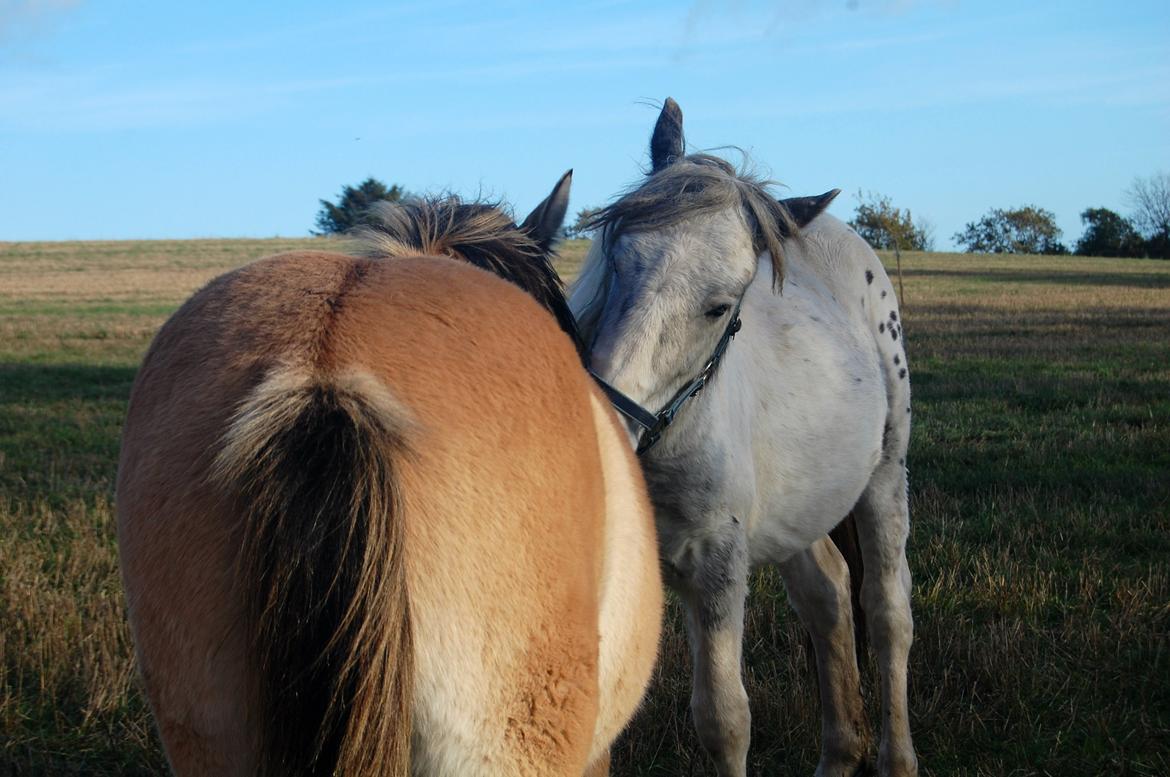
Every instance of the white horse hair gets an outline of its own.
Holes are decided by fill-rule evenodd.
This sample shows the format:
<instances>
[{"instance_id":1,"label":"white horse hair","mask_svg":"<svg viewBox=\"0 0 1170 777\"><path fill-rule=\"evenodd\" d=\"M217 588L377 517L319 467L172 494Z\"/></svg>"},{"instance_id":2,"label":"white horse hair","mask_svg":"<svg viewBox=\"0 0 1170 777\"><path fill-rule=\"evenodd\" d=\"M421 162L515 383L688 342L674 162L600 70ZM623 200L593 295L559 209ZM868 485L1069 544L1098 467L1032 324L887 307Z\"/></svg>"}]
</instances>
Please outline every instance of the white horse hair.
<instances>
[{"instance_id":1,"label":"white horse hair","mask_svg":"<svg viewBox=\"0 0 1170 777\"><path fill-rule=\"evenodd\" d=\"M569 297L596 374L653 412L700 369L728 324L728 315L741 303L742 327L711 384L687 405L642 461L655 507L664 575L685 604L694 675L692 708L700 739L722 775L745 775L751 715L741 676L743 620L749 570L758 564L778 564L792 604L811 636L817 659L823 720L819 775L852 775L868 765L869 743L855 650L849 568L827 533L852 514L864 564L861 600L882 680L882 731L877 764L881 775L915 775L917 770L907 711L907 660L912 638L909 572L904 551L909 527L905 458L910 432L910 388L895 293L878 258L857 234L832 216L818 214L833 196L827 194L806 216L793 219L759 181L736 173L725 161L704 155L685 156L679 107L668 98L651 141L652 173L642 184L605 209L594 222L601 232Z\"/></svg>"}]
</instances>

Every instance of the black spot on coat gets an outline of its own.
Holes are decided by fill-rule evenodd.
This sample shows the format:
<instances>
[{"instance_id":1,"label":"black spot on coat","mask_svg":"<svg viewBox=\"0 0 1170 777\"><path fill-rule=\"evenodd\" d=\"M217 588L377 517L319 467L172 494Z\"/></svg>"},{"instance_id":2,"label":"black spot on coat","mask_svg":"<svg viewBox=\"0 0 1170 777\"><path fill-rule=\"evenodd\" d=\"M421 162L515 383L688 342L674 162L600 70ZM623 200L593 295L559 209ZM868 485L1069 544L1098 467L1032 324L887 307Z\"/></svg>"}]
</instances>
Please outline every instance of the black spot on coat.
<instances>
[{"instance_id":1,"label":"black spot on coat","mask_svg":"<svg viewBox=\"0 0 1170 777\"><path fill-rule=\"evenodd\" d=\"M872 284L874 277L872 271L866 269L865 274L867 284Z\"/></svg>"}]
</instances>

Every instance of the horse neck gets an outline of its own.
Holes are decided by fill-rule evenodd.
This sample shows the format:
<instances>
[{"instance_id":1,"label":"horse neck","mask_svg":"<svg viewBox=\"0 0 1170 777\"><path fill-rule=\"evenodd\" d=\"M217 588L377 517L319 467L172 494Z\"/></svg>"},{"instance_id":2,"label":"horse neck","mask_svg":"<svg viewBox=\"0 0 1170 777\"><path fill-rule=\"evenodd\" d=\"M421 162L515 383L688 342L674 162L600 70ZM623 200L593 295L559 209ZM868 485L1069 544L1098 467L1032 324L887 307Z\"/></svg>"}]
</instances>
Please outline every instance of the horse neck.
<instances>
[{"instance_id":1,"label":"horse neck","mask_svg":"<svg viewBox=\"0 0 1170 777\"><path fill-rule=\"evenodd\" d=\"M744 446L743 433L745 426L736 409L749 412L751 387L747 372L749 356L742 334L738 334L729 347L712 381L682 408L669 430L657 447L651 450L647 462L674 466L677 462L704 459L711 455L725 457Z\"/></svg>"}]
</instances>

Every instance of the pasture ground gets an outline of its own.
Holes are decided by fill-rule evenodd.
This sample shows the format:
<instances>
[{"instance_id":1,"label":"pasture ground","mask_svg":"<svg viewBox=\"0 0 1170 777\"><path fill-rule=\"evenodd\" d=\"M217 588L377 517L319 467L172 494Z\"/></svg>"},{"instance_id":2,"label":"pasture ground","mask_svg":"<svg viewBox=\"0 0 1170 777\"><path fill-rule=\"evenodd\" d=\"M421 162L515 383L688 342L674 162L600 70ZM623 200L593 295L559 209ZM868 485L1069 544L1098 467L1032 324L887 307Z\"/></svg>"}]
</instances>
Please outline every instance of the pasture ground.
<instances>
[{"instance_id":1,"label":"pasture ground","mask_svg":"<svg viewBox=\"0 0 1170 777\"><path fill-rule=\"evenodd\" d=\"M1170 766L1170 262L1107 259L907 254L903 318L914 389L915 421L910 459L916 641L911 661L911 710L924 775L1162 775ZM208 278L262 255L321 242L309 240L203 240L164 242L0 243L0 775L157 774L166 770L134 673L118 575L112 504L119 432L136 366L155 331L178 304ZM745 675L753 706L752 774L811 775L817 757L819 714L808 656L774 571L757 573L748 612ZM665 775L710 773L688 721L689 672L679 615L672 609L652 694L615 752L614 774ZM572 276L585 245L569 244L562 270Z\"/></svg>"}]
</instances>

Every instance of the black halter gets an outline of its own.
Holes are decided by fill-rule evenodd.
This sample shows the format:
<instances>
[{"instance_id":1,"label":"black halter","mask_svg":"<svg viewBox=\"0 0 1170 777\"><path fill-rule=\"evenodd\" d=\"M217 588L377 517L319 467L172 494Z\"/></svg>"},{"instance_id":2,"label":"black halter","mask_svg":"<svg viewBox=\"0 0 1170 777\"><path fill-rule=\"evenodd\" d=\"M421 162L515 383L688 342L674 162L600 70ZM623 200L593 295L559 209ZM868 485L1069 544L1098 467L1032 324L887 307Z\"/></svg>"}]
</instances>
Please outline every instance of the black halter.
<instances>
[{"instance_id":1,"label":"black halter","mask_svg":"<svg viewBox=\"0 0 1170 777\"><path fill-rule=\"evenodd\" d=\"M710 358L698 375L679 389L668 403L655 415L604 380L590 369L590 374L600 386L616 409L643 429L637 448L637 454L642 455L657 443L663 433L689 399L700 393L716 371L731 341L743 325L739 316L741 302L736 307Z\"/></svg>"}]
</instances>

